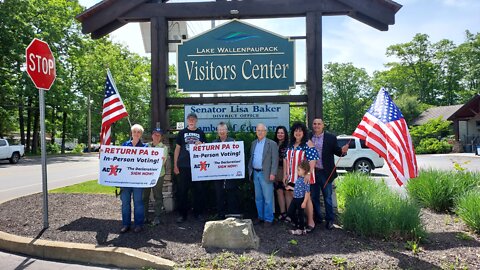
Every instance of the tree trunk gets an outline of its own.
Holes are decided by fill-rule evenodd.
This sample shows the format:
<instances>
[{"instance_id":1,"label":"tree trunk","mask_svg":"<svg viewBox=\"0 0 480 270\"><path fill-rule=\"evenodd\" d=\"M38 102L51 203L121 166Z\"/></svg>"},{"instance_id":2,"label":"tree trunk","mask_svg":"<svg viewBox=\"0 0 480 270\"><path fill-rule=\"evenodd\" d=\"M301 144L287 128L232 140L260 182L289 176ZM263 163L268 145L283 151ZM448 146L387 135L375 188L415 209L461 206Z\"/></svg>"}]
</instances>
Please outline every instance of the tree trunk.
<instances>
[{"instance_id":1,"label":"tree trunk","mask_svg":"<svg viewBox=\"0 0 480 270\"><path fill-rule=\"evenodd\" d=\"M55 144L56 126L55 122L56 118L56 110L55 106L52 106L51 123L51 139L50 143L53 144Z\"/></svg>"},{"instance_id":2,"label":"tree trunk","mask_svg":"<svg viewBox=\"0 0 480 270\"><path fill-rule=\"evenodd\" d=\"M26 144L26 152L31 151L31 134L32 116L32 97L30 96L28 97L27 114L27 125Z\"/></svg>"},{"instance_id":3,"label":"tree trunk","mask_svg":"<svg viewBox=\"0 0 480 270\"><path fill-rule=\"evenodd\" d=\"M65 143L66 137L67 119L67 112L65 111L63 111L62 126L62 138L61 149L61 153L64 154L65 152Z\"/></svg>"},{"instance_id":4,"label":"tree trunk","mask_svg":"<svg viewBox=\"0 0 480 270\"><path fill-rule=\"evenodd\" d=\"M38 107L35 111L34 118L33 132L32 147L31 153L36 154L38 153L39 139L39 125L40 119L39 111Z\"/></svg>"},{"instance_id":5,"label":"tree trunk","mask_svg":"<svg viewBox=\"0 0 480 270\"><path fill-rule=\"evenodd\" d=\"M18 110L19 118L20 138L21 145L25 145L25 132L24 113L24 104L23 95L20 95L19 102L19 106Z\"/></svg>"}]
</instances>

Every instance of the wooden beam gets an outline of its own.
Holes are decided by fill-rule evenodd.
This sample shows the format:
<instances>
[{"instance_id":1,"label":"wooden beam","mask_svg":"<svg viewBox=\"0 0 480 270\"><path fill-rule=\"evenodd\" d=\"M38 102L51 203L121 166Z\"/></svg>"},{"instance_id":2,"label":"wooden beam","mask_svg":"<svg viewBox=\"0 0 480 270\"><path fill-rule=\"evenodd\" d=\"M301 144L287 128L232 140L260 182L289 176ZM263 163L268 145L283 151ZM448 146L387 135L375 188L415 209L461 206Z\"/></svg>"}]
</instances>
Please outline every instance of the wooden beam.
<instances>
[{"instance_id":1,"label":"wooden beam","mask_svg":"<svg viewBox=\"0 0 480 270\"><path fill-rule=\"evenodd\" d=\"M289 17L300 17L305 16L307 12L317 11L327 15L345 15L352 11L349 7L335 0L325 0L321 1L315 0L277 0L273 1L257 0L252 0L248 1L232 1L210 2L169 3L146 3L139 5L128 12L121 16L121 18L130 21L134 21L141 20L146 17L160 16L164 16L171 20L201 20L218 19L247 18L266 18Z\"/></svg>"},{"instance_id":2,"label":"wooden beam","mask_svg":"<svg viewBox=\"0 0 480 270\"><path fill-rule=\"evenodd\" d=\"M306 28L307 40L306 44L307 48L307 90L308 96L307 115L308 125L310 128L314 118L323 118L323 74L322 70L323 66L322 61L322 14L317 12L308 12L306 18Z\"/></svg>"},{"instance_id":3,"label":"wooden beam","mask_svg":"<svg viewBox=\"0 0 480 270\"><path fill-rule=\"evenodd\" d=\"M91 37L94 39L98 39L114 31L119 28L120 28L126 24L128 23L124 22L123 22L116 20L92 32Z\"/></svg>"},{"instance_id":4,"label":"wooden beam","mask_svg":"<svg viewBox=\"0 0 480 270\"><path fill-rule=\"evenodd\" d=\"M157 127L157 123L162 128L166 130L169 128L168 123L167 110L167 106L166 102L167 98L168 62L168 20L164 17L155 17L151 19L151 75L152 79L151 86L151 128Z\"/></svg>"},{"instance_id":5,"label":"wooden beam","mask_svg":"<svg viewBox=\"0 0 480 270\"><path fill-rule=\"evenodd\" d=\"M270 102L275 103L298 102L307 102L308 98L306 95L281 95L277 96L245 96L223 97L202 97L172 98L167 98L167 105L190 105L213 104L236 103L253 103L251 104L260 103L266 103Z\"/></svg>"},{"instance_id":6,"label":"wooden beam","mask_svg":"<svg viewBox=\"0 0 480 270\"><path fill-rule=\"evenodd\" d=\"M143 3L146 0L116 0L115 3L104 7L100 6L98 7L96 12L88 10L84 13L92 14L85 18L81 17L83 13L78 16L77 15L77 19L81 20L82 24L82 32L86 34L91 33L109 24L120 16L126 12ZM153 17L152 15L147 18Z\"/></svg>"},{"instance_id":7,"label":"wooden beam","mask_svg":"<svg viewBox=\"0 0 480 270\"><path fill-rule=\"evenodd\" d=\"M356 15L364 18L360 21L367 23L367 21L374 21L378 23L388 27L388 25L393 25L395 21L395 14L402 5L396 4L400 7L397 9L390 5L388 5L377 0L364 0L360 1L356 0L336 0L350 7L351 7L354 12L351 17L357 19Z\"/></svg>"}]
</instances>

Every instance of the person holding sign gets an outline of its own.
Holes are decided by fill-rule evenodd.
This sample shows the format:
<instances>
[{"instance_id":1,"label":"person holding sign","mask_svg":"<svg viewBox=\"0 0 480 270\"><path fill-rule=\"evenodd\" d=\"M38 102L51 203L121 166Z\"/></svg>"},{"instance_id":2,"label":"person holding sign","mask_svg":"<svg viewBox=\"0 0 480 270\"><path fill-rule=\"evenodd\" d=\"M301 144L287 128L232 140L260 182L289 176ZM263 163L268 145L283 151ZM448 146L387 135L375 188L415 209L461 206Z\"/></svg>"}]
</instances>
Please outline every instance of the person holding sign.
<instances>
[{"instance_id":1,"label":"person holding sign","mask_svg":"<svg viewBox=\"0 0 480 270\"><path fill-rule=\"evenodd\" d=\"M162 129L158 128L154 128L152 132L152 142L148 143L148 147L163 148L163 160L160 175L155 186L151 188L144 189L143 194L143 198L145 211L145 220L148 221L148 211L151 191L153 191L153 196L155 201L154 206L154 219L152 223L155 226L160 224L161 222L160 218L163 206L163 187L165 172L165 163L168 157L168 147L162 143L162 138L164 133Z\"/></svg>"},{"instance_id":2,"label":"person holding sign","mask_svg":"<svg viewBox=\"0 0 480 270\"><path fill-rule=\"evenodd\" d=\"M239 214L238 203L238 179L231 179L227 180L223 179L215 181L216 196L218 216L220 219L224 219L226 214ZM217 126L217 130L218 138L213 141L214 143L221 142L233 142L234 138L228 137L228 127L224 122L220 122Z\"/></svg>"},{"instance_id":3,"label":"person holding sign","mask_svg":"<svg viewBox=\"0 0 480 270\"><path fill-rule=\"evenodd\" d=\"M198 219L204 210L204 194L202 188L203 182L192 182L192 178L190 157L189 153L190 145L204 143L206 142L206 137L204 132L200 129L196 127L197 121L197 115L192 112L187 117L187 127L179 132L176 138L176 145L174 153L174 173L178 175L176 201L178 211L180 216L177 219L178 224L183 222L187 219L188 211L188 192L191 186L192 188L194 217Z\"/></svg>"},{"instance_id":4,"label":"person holding sign","mask_svg":"<svg viewBox=\"0 0 480 270\"><path fill-rule=\"evenodd\" d=\"M143 230L144 220L144 204L142 198L143 192L143 188L133 187L121 187L120 192L120 196L122 203L122 227L119 233L126 233L130 229L131 223L131 204L132 196L133 194L134 208L134 226L135 224L134 232L138 233ZM131 127L131 131L132 139L122 144L122 146L141 147L147 147L147 144L143 143L141 140L144 130L142 126L138 124L136 124Z\"/></svg>"},{"instance_id":5,"label":"person holding sign","mask_svg":"<svg viewBox=\"0 0 480 270\"><path fill-rule=\"evenodd\" d=\"M258 216L254 223L259 224L257 223L265 222L265 226L270 226L273 224L274 214L273 216L274 205L273 182L274 182L278 167L278 145L272 140L266 138L266 134L267 130L265 124L259 123L256 127L256 131L257 139L252 142L250 159L248 164L249 176L253 178L255 191L255 200Z\"/></svg>"}]
</instances>

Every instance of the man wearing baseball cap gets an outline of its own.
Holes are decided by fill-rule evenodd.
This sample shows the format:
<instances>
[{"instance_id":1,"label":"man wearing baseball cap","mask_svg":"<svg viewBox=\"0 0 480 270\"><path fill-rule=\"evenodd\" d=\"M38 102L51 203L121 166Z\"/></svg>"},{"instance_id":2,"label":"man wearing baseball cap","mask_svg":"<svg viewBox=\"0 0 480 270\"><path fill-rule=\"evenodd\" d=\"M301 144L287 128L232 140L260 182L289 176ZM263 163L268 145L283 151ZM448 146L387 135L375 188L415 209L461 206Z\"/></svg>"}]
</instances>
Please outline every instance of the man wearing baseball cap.
<instances>
[{"instance_id":1,"label":"man wearing baseball cap","mask_svg":"<svg viewBox=\"0 0 480 270\"><path fill-rule=\"evenodd\" d=\"M189 148L191 144L206 143L206 137L204 132L196 126L198 118L194 112L190 112L187 117L187 127L179 132L176 138L176 145L174 153L174 172L177 176L177 184L176 205L179 215L177 222L182 223L187 219L189 207L188 200L188 194L190 187L192 188L193 212L195 218L200 219L204 209L204 198L205 194L203 193L202 182L192 182L191 167Z\"/></svg>"},{"instance_id":2,"label":"man wearing baseball cap","mask_svg":"<svg viewBox=\"0 0 480 270\"><path fill-rule=\"evenodd\" d=\"M151 188L145 188L143 194L143 198L145 214L145 219L147 223L149 221L148 214L149 203L151 190L153 190L154 204L154 219L152 223L155 226L161 224L161 216L163 205L163 187L165 172L165 165L168 158L168 146L164 145L162 141L163 134L164 134L163 130L159 128L152 129L152 142L148 143L148 147L163 148L163 159L161 171L160 175L155 186Z\"/></svg>"}]
</instances>

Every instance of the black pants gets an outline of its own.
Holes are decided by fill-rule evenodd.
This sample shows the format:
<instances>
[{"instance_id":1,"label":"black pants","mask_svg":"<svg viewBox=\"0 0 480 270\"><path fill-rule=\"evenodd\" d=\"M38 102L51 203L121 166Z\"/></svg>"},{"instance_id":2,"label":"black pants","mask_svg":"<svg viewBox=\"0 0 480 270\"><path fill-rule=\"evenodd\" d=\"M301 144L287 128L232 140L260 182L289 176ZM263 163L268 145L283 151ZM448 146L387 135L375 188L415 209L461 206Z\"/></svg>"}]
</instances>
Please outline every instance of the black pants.
<instances>
[{"instance_id":1,"label":"black pants","mask_svg":"<svg viewBox=\"0 0 480 270\"><path fill-rule=\"evenodd\" d=\"M293 199L288 209L287 214L292 220L297 227L298 228L304 230L305 228L304 210L301 206L304 200L304 198L293 198Z\"/></svg>"},{"instance_id":2,"label":"black pants","mask_svg":"<svg viewBox=\"0 0 480 270\"><path fill-rule=\"evenodd\" d=\"M180 215L186 218L188 214L189 207L188 198L188 193L190 189L192 191L193 211L194 216L197 216L203 213L205 205L203 186L204 183L202 181L198 181L192 182L191 168L179 168L180 173L177 179L176 202L177 209Z\"/></svg>"},{"instance_id":3,"label":"black pants","mask_svg":"<svg viewBox=\"0 0 480 270\"><path fill-rule=\"evenodd\" d=\"M223 218L227 214L240 214L239 207L239 202L238 193L239 188L237 184L238 180L215 180L216 199L217 209L219 217Z\"/></svg>"}]
</instances>

